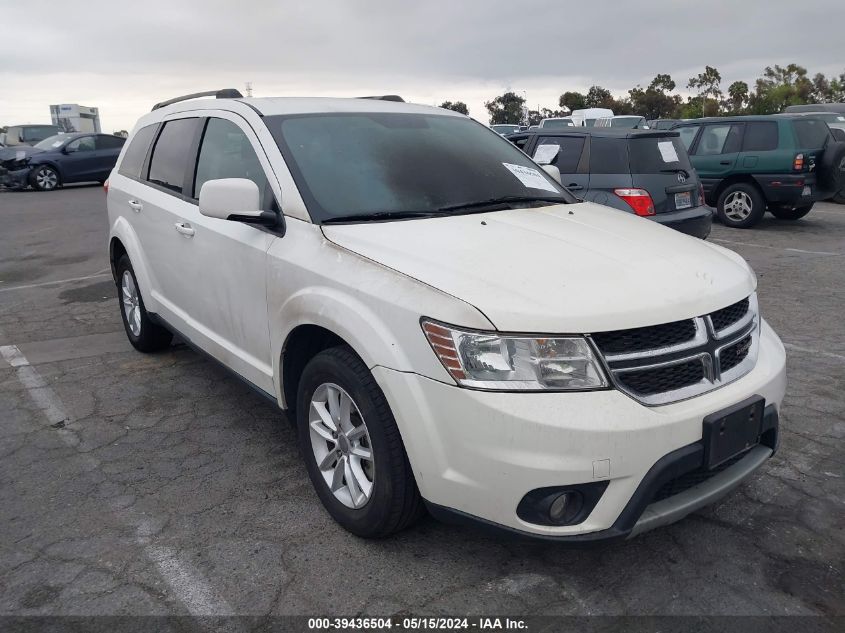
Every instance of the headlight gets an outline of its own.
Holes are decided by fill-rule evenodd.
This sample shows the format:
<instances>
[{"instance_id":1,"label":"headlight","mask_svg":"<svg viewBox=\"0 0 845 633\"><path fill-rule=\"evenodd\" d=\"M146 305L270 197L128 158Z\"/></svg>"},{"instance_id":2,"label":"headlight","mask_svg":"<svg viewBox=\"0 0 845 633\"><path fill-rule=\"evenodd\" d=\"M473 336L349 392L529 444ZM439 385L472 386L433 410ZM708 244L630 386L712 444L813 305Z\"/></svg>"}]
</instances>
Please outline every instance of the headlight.
<instances>
[{"instance_id":1,"label":"headlight","mask_svg":"<svg viewBox=\"0 0 845 633\"><path fill-rule=\"evenodd\" d=\"M542 338L463 330L422 319L422 328L433 350L449 373L461 386L489 390L530 391L557 391L599 389L607 387L607 381L591 347L583 337L554 337Z\"/></svg>"}]
</instances>

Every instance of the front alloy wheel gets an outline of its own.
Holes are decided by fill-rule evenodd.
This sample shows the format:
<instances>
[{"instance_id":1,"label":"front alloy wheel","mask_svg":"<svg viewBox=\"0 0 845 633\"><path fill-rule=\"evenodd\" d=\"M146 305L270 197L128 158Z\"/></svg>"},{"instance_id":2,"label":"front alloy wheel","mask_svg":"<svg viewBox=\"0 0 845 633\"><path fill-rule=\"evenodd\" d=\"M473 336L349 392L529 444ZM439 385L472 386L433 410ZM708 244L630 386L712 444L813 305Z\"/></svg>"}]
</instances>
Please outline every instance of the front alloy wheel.
<instances>
[{"instance_id":1,"label":"front alloy wheel","mask_svg":"<svg viewBox=\"0 0 845 633\"><path fill-rule=\"evenodd\" d=\"M43 166L37 167L32 176L32 183L35 188L40 191L49 191L58 187L59 183L59 177L57 171L53 168L44 164Z\"/></svg>"},{"instance_id":2,"label":"front alloy wheel","mask_svg":"<svg viewBox=\"0 0 845 633\"><path fill-rule=\"evenodd\" d=\"M295 411L300 449L310 478L321 501L331 516L346 529L359 536L372 538L390 535L412 524L423 514L424 508L395 419L383 393L367 366L351 348L341 345L318 353L306 364L299 378Z\"/></svg>"},{"instance_id":3,"label":"front alloy wheel","mask_svg":"<svg viewBox=\"0 0 845 633\"><path fill-rule=\"evenodd\" d=\"M315 460L326 483L336 499L348 508L361 508L368 502L372 492L375 468L367 426L355 402L341 387L332 383L324 383L317 388L311 400L309 412L310 440Z\"/></svg>"}]
</instances>

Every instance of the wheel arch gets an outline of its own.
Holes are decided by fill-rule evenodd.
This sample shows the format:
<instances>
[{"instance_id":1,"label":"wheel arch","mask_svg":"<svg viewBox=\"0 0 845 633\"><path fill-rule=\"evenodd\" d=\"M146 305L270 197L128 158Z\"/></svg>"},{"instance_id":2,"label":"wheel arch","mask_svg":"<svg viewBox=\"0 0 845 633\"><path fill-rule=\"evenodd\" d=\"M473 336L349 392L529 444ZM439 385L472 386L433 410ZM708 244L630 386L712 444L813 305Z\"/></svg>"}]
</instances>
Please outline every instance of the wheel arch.
<instances>
[{"instance_id":1,"label":"wheel arch","mask_svg":"<svg viewBox=\"0 0 845 633\"><path fill-rule=\"evenodd\" d=\"M58 178L58 186L62 186L65 180L63 172L59 164L51 160L43 159L33 164L34 163L30 162L30 170L27 176L28 179L34 178L35 173L40 167L47 166L56 171Z\"/></svg>"},{"instance_id":2,"label":"wheel arch","mask_svg":"<svg viewBox=\"0 0 845 633\"><path fill-rule=\"evenodd\" d=\"M120 257L125 254L129 257L146 309L154 313L158 311L158 305L152 294L152 279L140 243L134 230L126 219L119 216L114 223L110 232L109 245L109 256L112 275L116 283L116 264Z\"/></svg>"},{"instance_id":3,"label":"wheel arch","mask_svg":"<svg viewBox=\"0 0 845 633\"><path fill-rule=\"evenodd\" d=\"M321 352L331 348L344 345L355 351L349 343L339 335L327 328L314 324L300 324L291 330L284 341L280 356L281 386L280 390L282 406L291 411L295 411L300 378L305 367L311 359Z\"/></svg>"},{"instance_id":4,"label":"wheel arch","mask_svg":"<svg viewBox=\"0 0 845 633\"><path fill-rule=\"evenodd\" d=\"M730 186L739 183L751 185L756 189L766 203L766 197L764 192L758 181L751 174L736 174L722 180L712 191L712 202L714 206L718 204L719 199L724 191Z\"/></svg>"}]
</instances>

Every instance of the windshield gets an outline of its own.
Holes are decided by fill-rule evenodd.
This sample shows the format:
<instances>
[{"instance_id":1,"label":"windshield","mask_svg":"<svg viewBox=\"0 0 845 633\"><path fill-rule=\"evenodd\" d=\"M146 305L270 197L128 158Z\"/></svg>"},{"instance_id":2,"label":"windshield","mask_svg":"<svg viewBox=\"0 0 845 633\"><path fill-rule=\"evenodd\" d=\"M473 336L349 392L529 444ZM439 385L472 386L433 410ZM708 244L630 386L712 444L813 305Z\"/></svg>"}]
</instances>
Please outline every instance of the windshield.
<instances>
[{"instance_id":1,"label":"windshield","mask_svg":"<svg viewBox=\"0 0 845 633\"><path fill-rule=\"evenodd\" d=\"M39 125L34 126L24 126L22 130L23 141L30 142L40 141L58 132L57 126Z\"/></svg>"},{"instance_id":2,"label":"windshield","mask_svg":"<svg viewBox=\"0 0 845 633\"><path fill-rule=\"evenodd\" d=\"M321 114L268 116L264 118L286 161L314 221L321 222L352 216L383 214L420 214L443 215L461 212L457 207L505 198L532 198L564 203L577 201L511 143L470 119L445 115L406 113L331 113Z\"/></svg>"},{"instance_id":3,"label":"windshield","mask_svg":"<svg viewBox=\"0 0 845 633\"><path fill-rule=\"evenodd\" d=\"M546 128L558 128L574 126L572 120L567 118L561 119L547 119L542 122L541 127Z\"/></svg>"},{"instance_id":4,"label":"windshield","mask_svg":"<svg viewBox=\"0 0 845 633\"><path fill-rule=\"evenodd\" d=\"M642 117L615 117L610 120L611 122L611 127L625 128L632 129L641 123Z\"/></svg>"},{"instance_id":5,"label":"windshield","mask_svg":"<svg viewBox=\"0 0 845 633\"><path fill-rule=\"evenodd\" d=\"M65 134L57 134L46 138L33 146L36 148L46 150L54 149L59 147L68 139L69 135Z\"/></svg>"}]
</instances>

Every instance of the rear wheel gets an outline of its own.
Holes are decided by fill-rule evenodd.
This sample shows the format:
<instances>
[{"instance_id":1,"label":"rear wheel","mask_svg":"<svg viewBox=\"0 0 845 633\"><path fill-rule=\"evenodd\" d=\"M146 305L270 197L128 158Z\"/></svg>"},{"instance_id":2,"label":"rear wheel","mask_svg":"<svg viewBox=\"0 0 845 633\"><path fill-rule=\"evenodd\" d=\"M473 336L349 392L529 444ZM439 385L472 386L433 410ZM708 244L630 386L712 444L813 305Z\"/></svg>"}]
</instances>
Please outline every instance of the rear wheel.
<instances>
[{"instance_id":1,"label":"rear wheel","mask_svg":"<svg viewBox=\"0 0 845 633\"><path fill-rule=\"evenodd\" d=\"M299 385L296 413L300 448L311 480L323 504L334 519L347 530L361 537L384 537L408 527L424 513L424 507L413 476L395 420L383 393L366 366L350 348L343 346L326 350L316 355L305 367Z\"/></svg>"},{"instance_id":2,"label":"rear wheel","mask_svg":"<svg viewBox=\"0 0 845 633\"><path fill-rule=\"evenodd\" d=\"M138 350L146 353L158 351L165 349L170 345L172 338L171 332L151 320L145 308L131 263L127 255L122 255L116 266L118 295L120 303L122 319L127 336L131 344Z\"/></svg>"},{"instance_id":3,"label":"rear wheel","mask_svg":"<svg viewBox=\"0 0 845 633\"><path fill-rule=\"evenodd\" d=\"M813 207L813 203L795 208L787 207L773 207L769 209L772 215L781 220L797 220L807 215Z\"/></svg>"},{"instance_id":4,"label":"rear wheel","mask_svg":"<svg viewBox=\"0 0 845 633\"><path fill-rule=\"evenodd\" d=\"M42 165L36 167L30 174L30 183L36 190L43 191L49 191L60 187L60 180L59 175L56 169L48 165Z\"/></svg>"},{"instance_id":5,"label":"rear wheel","mask_svg":"<svg viewBox=\"0 0 845 633\"><path fill-rule=\"evenodd\" d=\"M717 204L717 214L724 225L736 228L750 228L759 222L766 210L763 197L759 190L751 184L743 183L730 184L720 195Z\"/></svg>"}]
</instances>

